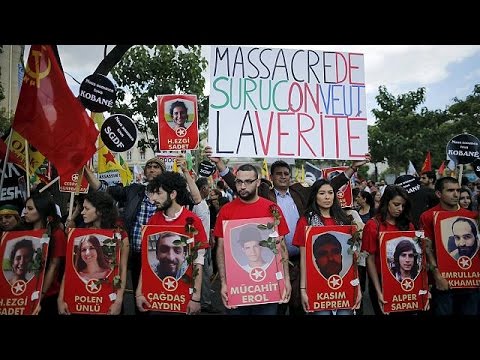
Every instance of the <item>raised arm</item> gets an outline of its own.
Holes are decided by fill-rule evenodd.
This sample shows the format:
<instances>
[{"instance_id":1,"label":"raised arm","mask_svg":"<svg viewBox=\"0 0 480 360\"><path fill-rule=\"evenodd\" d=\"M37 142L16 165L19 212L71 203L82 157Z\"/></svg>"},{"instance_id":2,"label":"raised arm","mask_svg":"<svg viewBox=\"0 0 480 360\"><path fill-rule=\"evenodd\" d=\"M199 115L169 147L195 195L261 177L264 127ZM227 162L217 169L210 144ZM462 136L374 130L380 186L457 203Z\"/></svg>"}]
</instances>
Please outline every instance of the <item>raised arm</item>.
<instances>
[{"instance_id":1,"label":"raised arm","mask_svg":"<svg viewBox=\"0 0 480 360\"><path fill-rule=\"evenodd\" d=\"M235 180L236 178L235 176L224 163L222 159L217 157L212 157L213 151L211 147L207 145L205 148L205 155L211 162L215 163L215 164L220 175L227 185L235 192L236 192Z\"/></svg>"},{"instance_id":2,"label":"raised arm","mask_svg":"<svg viewBox=\"0 0 480 360\"><path fill-rule=\"evenodd\" d=\"M180 166L181 169L185 178L192 197L194 204L197 204L201 202L202 198L199 190L195 183L195 182L190 173L187 167L185 156L183 154L179 154L176 158L177 165Z\"/></svg>"}]
</instances>

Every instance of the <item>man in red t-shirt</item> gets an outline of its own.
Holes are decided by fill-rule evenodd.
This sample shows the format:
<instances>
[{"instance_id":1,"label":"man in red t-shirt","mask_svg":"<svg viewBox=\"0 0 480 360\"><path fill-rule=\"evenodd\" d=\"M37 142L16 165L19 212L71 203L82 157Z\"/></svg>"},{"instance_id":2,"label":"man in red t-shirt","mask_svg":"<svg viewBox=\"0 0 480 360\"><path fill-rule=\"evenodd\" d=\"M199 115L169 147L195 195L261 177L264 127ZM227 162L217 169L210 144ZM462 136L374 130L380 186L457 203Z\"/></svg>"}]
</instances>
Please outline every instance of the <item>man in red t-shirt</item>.
<instances>
[{"instance_id":1,"label":"man in red t-shirt","mask_svg":"<svg viewBox=\"0 0 480 360\"><path fill-rule=\"evenodd\" d=\"M275 205L280 215L280 221L277 231L279 235L279 240L284 243L281 247L282 251L282 258L288 259L288 255L284 241L284 235L289 234L289 229L281 210L276 204L269 200L258 196L258 187L260 183L257 169L250 164L244 164L238 168L236 175L235 184L238 196L236 199L223 206L218 214L214 231L214 236L218 237L217 259L217 263L221 281L221 290L222 300L227 310L227 314L244 315L277 315L278 303L236 307L228 306L228 297L226 281L223 224L223 220L248 219L263 217L272 217L270 207ZM284 265L285 282L286 286L281 303L288 303L291 291L288 264L285 260Z\"/></svg>"},{"instance_id":2,"label":"man in red t-shirt","mask_svg":"<svg viewBox=\"0 0 480 360\"><path fill-rule=\"evenodd\" d=\"M193 222L192 227L198 231L194 238L195 242L203 243L198 251L198 255L194 262L194 273L198 271L194 284L195 291L193 292L192 297L187 306L187 314L195 314L201 311L200 296L205 249L209 247L206 233L200 218L195 214L183 206L189 203L190 194L187 189L187 185L186 181L180 174L171 172L164 172L159 176L152 179L147 186L147 190L150 194L150 200L156 204L157 210L153 216L148 221L147 225L177 225L186 226L188 218L192 218ZM142 293L142 275L140 274L138 285L136 292L136 303L139 310L144 311L144 304L147 308L150 306L146 299Z\"/></svg>"},{"instance_id":3,"label":"man in red t-shirt","mask_svg":"<svg viewBox=\"0 0 480 360\"><path fill-rule=\"evenodd\" d=\"M436 181L435 186L435 194L440 200L439 204L421 214L420 219L420 226L424 231L424 235L432 241L432 249L427 248L426 253L434 283L432 290L432 302L435 315L451 315L457 313L463 315L477 315L478 299L478 288L472 289L450 289L447 281L441 274L437 266L436 252L435 249L434 216L435 212L440 211L447 211L455 215L473 219L479 218L477 212L461 208L459 204L460 186L456 178L450 177L444 177Z\"/></svg>"}]
</instances>

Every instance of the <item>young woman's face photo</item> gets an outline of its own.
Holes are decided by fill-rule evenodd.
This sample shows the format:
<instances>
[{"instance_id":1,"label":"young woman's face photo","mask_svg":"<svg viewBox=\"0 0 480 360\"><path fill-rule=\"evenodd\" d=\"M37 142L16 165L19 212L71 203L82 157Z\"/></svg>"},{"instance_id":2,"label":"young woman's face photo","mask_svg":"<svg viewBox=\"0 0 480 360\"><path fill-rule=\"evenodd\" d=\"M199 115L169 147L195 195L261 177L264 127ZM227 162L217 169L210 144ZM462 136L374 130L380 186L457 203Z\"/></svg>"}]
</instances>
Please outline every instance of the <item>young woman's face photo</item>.
<instances>
[{"instance_id":1,"label":"young woman's face photo","mask_svg":"<svg viewBox=\"0 0 480 360\"><path fill-rule=\"evenodd\" d=\"M93 245L88 241L84 241L81 245L81 250L80 248L82 260L88 265L90 263L96 263L97 261L97 251Z\"/></svg>"},{"instance_id":2,"label":"young woman's face photo","mask_svg":"<svg viewBox=\"0 0 480 360\"><path fill-rule=\"evenodd\" d=\"M15 275L21 278L24 278L26 273L27 273L28 268L28 264L32 261L31 255L29 249L25 248L19 248L16 252L14 256L14 260L12 265L12 269Z\"/></svg>"}]
</instances>

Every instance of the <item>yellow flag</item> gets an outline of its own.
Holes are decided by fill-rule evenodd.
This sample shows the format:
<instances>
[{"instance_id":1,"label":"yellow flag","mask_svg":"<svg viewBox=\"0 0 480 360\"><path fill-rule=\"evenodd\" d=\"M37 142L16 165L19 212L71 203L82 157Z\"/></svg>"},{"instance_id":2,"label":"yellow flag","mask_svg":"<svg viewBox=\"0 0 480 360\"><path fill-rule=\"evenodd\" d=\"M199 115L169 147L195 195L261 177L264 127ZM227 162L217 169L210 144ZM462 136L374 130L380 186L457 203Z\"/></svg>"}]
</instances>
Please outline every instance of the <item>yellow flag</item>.
<instances>
[{"instance_id":1,"label":"yellow flag","mask_svg":"<svg viewBox=\"0 0 480 360\"><path fill-rule=\"evenodd\" d=\"M125 161L124 160L121 155L119 155L119 159L120 165L122 168L122 172L121 170L120 175L122 182L122 184L125 186L129 185L133 180L133 175L130 170L127 162Z\"/></svg>"},{"instance_id":2,"label":"yellow flag","mask_svg":"<svg viewBox=\"0 0 480 360\"><path fill-rule=\"evenodd\" d=\"M268 169L268 165L265 158L264 157L261 172L261 176L262 178L270 180Z\"/></svg>"},{"instance_id":3,"label":"yellow flag","mask_svg":"<svg viewBox=\"0 0 480 360\"><path fill-rule=\"evenodd\" d=\"M12 131L12 139L11 144L10 151L15 154L22 163L21 167L25 170L25 162L26 158L25 153L25 140L20 134L13 130ZM29 170L30 175L33 175L38 168L42 165L46 157L28 143L29 152L28 154L30 163ZM8 137L5 141L5 143L8 143Z\"/></svg>"},{"instance_id":4,"label":"yellow flag","mask_svg":"<svg viewBox=\"0 0 480 360\"><path fill-rule=\"evenodd\" d=\"M100 136L98 139L98 145L99 150L97 151L98 159L98 178L106 181L110 185L117 184L121 182L123 183L121 175L125 171L122 167L117 161L115 157L111 152L104 144ZM92 118L97 125L99 129L100 129L104 121L104 117L102 113L92 113Z\"/></svg>"}]
</instances>

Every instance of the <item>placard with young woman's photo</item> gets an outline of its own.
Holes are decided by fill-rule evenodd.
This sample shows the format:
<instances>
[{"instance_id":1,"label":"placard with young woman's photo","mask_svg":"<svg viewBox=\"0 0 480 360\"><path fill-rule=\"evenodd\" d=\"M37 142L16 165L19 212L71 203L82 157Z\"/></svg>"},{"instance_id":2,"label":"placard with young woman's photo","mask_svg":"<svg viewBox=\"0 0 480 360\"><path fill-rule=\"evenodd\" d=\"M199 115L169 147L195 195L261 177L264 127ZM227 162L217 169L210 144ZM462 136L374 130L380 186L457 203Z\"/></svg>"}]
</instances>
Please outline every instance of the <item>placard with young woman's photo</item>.
<instances>
[{"instance_id":1,"label":"placard with young woman's photo","mask_svg":"<svg viewBox=\"0 0 480 360\"><path fill-rule=\"evenodd\" d=\"M121 284L119 282L119 272L121 241L120 233L112 229L96 229L76 228L69 230L67 243L64 288L64 299L70 313L87 314L107 314L111 305L115 301L117 290Z\"/></svg>"},{"instance_id":2,"label":"placard with young woman's photo","mask_svg":"<svg viewBox=\"0 0 480 360\"><path fill-rule=\"evenodd\" d=\"M169 95L158 95L157 100L158 132L159 144L159 150L163 151L188 150L194 150L198 148L199 139L198 130L198 108L196 95L175 94Z\"/></svg>"},{"instance_id":3,"label":"placard with young woman's photo","mask_svg":"<svg viewBox=\"0 0 480 360\"><path fill-rule=\"evenodd\" d=\"M0 277L0 315L31 315L39 305L43 285L48 248L49 238L44 236L45 228L40 230L20 231L3 232L1 237L0 254L2 261L3 276Z\"/></svg>"}]
</instances>

